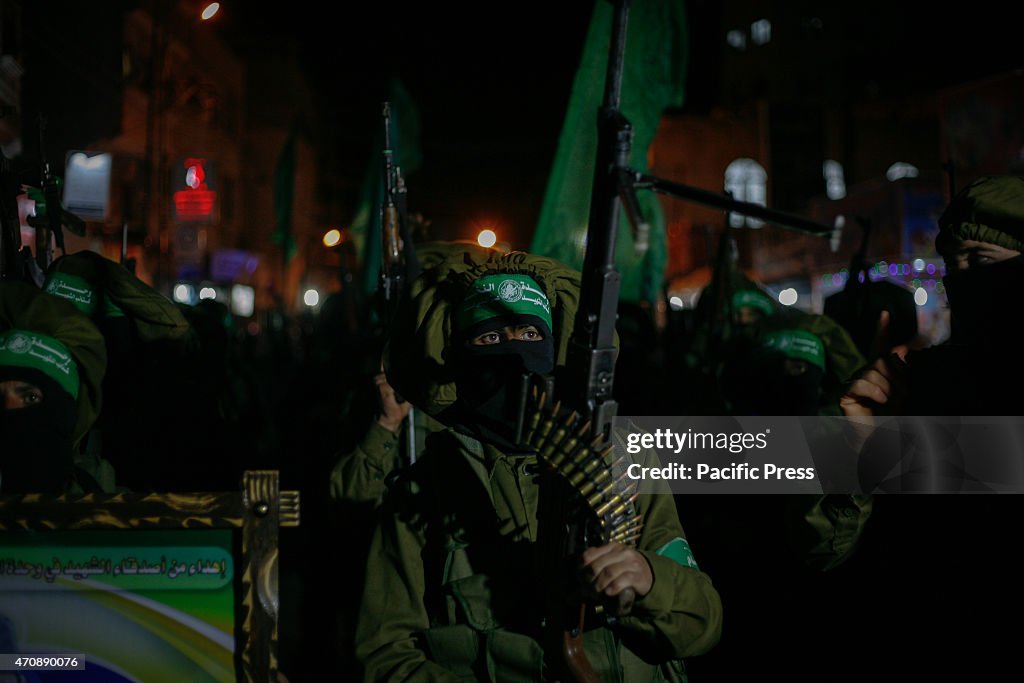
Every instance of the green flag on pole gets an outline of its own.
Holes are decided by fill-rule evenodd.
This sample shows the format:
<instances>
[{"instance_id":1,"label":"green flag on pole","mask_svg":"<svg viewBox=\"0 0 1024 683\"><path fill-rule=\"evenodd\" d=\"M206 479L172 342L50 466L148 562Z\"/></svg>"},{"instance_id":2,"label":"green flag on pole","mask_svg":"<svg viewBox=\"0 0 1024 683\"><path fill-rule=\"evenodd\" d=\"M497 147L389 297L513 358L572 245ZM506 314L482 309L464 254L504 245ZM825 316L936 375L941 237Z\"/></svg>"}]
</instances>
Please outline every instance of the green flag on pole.
<instances>
[{"instance_id":1,"label":"green flag on pole","mask_svg":"<svg viewBox=\"0 0 1024 683\"><path fill-rule=\"evenodd\" d=\"M356 252L362 255L363 291L368 294L378 290L382 243L381 207L384 195L383 176L383 127L379 118L371 154L371 159L365 175L360 199L349 229L353 239ZM394 79L389 88L391 123L390 136L394 163L405 177L420 167L422 162L422 155L419 143L419 120L417 110L410 94L399 80Z\"/></svg>"},{"instance_id":2,"label":"green flag on pole","mask_svg":"<svg viewBox=\"0 0 1024 683\"><path fill-rule=\"evenodd\" d=\"M297 248L293 233L292 215L296 169L296 131L293 126L290 131L277 161L274 174L273 188L275 227L272 237L273 243L279 245L282 249L284 260L286 264L295 256Z\"/></svg>"},{"instance_id":3,"label":"green flag on pole","mask_svg":"<svg viewBox=\"0 0 1024 683\"><path fill-rule=\"evenodd\" d=\"M579 269L583 266L597 144L597 115L602 102L609 55L614 6L607 0L597 0L573 88L531 248L532 253L547 255ZM634 0L630 7L620 107L623 114L631 123L634 131L629 166L641 172L647 171L647 155L664 108L682 106L688 54L685 11L683 0ZM624 211L621 216L616 249L616 265L622 276L621 300L655 300L659 297L667 259L664 216L658 199L649 190L636 193L644 216L651 227L649 247L642 255L637 253Z\"/></svg>"}]
</instances>

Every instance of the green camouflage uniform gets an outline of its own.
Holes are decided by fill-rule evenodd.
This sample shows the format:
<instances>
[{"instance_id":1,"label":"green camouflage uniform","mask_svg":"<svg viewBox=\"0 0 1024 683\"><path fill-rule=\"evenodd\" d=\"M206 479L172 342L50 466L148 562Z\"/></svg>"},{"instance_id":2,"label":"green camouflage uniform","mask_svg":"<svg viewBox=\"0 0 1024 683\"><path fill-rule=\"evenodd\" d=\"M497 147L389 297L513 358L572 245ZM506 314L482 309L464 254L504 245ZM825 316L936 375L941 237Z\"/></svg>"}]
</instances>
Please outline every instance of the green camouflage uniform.
<instances>
[{"instance_id":1,"label":"green camouflage uniform","mask_svg":"<svg viewBox=\"0 0 1024 683\"><path fill-rule=\"evenodd\" d=\"M372 544L357 634L357 655L366 667L366 680L543 680L543 656L537 632L545 578L537 576L534 553L539 493L535 456L513 457L451 430L431 438L426 456L402 475L388 500ZM587 657L605 681L664 681L657 665L704 652L717 642L721 626L721 604L709 578L695 567L682 531L671 494L639 496L636 507L646 522L638 549L651 565L655 584L615 629L600 628L585 634Z\"/></svg>"},{"instance_id":2,"label":"green camouflage uniform","mask_svg":"<svg viewBox=\"0 0 1024 683\"><path fill-rule=\"evenodd\" d=\"M545 589L553 577L540 575L536 555L539 468L535 456L510 456L452 429L430 436L424 456L402 472L386 498L370 550L356 636L356 652L368 681L540 681L546 677L540 629ZM696 568L670 495L640 496L635 503L645 522L637 548L653 569L653 587L616 626L591 628L584 637L586 656L605 682L682 680L681 658L705 652L719 640L722 604L708 577ZM397 325L408 333L392 335L388 375L397 391L436 413L454 401L454 389L443 366L452 327L450 302L444 299L453 285L509 266L541 275L552 309L557 363L564 363L568 333L578 296L578 274L550 259L515 254L482 262L452 258L414 284L408 316Z\"/></svg>"},{"instance_id":3,"label":"green camouflage uniform","mask_svg":"<svg viewBox=\"0 0 1024 683\"><path fill-rule=\"evenodd\" d=\"M397 434L374 421L363 438L353 450L341 456L333 467L329 479L331 500L378 506L385 495L387 478L409 460L406 450L408 420ZM415 439L417 456L423 452L426 437L431 433L441 430L444 426L422 411L415 411Z\"/></svg>"}]
</instances>

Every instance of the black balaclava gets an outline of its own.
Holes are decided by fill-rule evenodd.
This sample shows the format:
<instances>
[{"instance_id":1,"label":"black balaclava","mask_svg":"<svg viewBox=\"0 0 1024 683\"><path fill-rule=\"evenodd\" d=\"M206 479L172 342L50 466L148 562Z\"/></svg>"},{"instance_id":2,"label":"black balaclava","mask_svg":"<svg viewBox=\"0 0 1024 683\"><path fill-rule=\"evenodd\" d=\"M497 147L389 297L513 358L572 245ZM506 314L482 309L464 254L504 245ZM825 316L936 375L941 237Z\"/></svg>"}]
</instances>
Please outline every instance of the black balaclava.
<instances>
[{"instance_id":1,"label":"black balaclava","mask_svg":"<svg viewBox=\"0 0 1024 683\"><path fill-rule=\"evenodd\" d=\"M769 379L770 383L766 388L768 394L776 398L774 410L785 415L813 416L818 414L818 410L821 394L821 388L824 372L821 368L803 361L796 361L805 364L804 372L797 374L792 374L785 372L777 372L772 374Z\"/></svg>"},{"instance_id":2,"label":"black balaclava","mask_svg":"<svg viewBox=\"0 0 1024 683\"><path fill-rule=\"evenodd\" d=\"M478 323L459 335L455 356L455 377L459 422L477 436L505 450L515 450L515 440L522 402L523 377L531 375L549 376L554 368L554 342L548 325L536 316L518 314L497 317ZM490 345L474 346L469 341L488 331L525 324L534 325L544 338L538 341L512 340Z\"/></svg>"},{"instance_id":3,"label":"black balaclava","mask_svg":"<svg viewBox=\"0 0 1024 683\"><path fill-rule=\"evenodd\" d=\"M757 344L727 370L727 382L732 400L734 414L765 415L817 415L821 393L821 387L826 365L825 347L819 337L801 329L776 329L762 334Z\"/></svg>"},{"instance_id":4,"label":"black balaclava","mask_svg":"<svg viewBox=\"0 0 1024 683\"><path fill-rule=\"evenodd\" d=\"M952 318L952 342L997 351L1015 350L1018 342L1007 322L1008 314L1012 319L1013 313L1006 303L1015 297L1018 289L1024 282L1024 256L1019 256L1006 260L986 265L974 266L962 271L949 271L943 278Z\"/></svg>"},{"instance_id":5,"label":"black balaclava","mask_svg":"<svg viewBox=\"0 0 1024 683\"><path fill-rule=\"evenodd\" d=\"M77 405L75 399L54 380L41 371L34 368L0 366L0 381L19 380L35 385L42 390L43 400L37 404L18 409L8 410L0 406L0 493L62 493L73 473L73 432L77 417Z\"/></svg>"},{"instance_id":6,"label":"black balaclava","mask_svg":"<svg viewBox=\"0 0 1024 683\"><path fill-rule=\"evenodd\" d=\"M462 429L508 452L517 452L517 428L524 419L527 385L533 378L547 376L554 370L554 347L551 303L542 285L534 276L525 273L499 272L480 276L470 284L455 311L456 334L450 340L457 396L455 421ZM534 325L543 338L535 341L502 340L496 344L473 346L472 340L482 334L520 325Z\"/></svg>"},{"instance_id":7,"label":"black balaclava","mask_svg":"<svg viewBox=\"0 0 1024 683\"><path fill-rule=\"evenodd\" d=\"M786 370L786 358L780 354L770 360L763 357L754 362L743 363L726 374L727 391L732 405L731 413L739 415L817 415L824 371L816 365L806 363L803 372L794 375Z\"/></svg>"}]
</instances>

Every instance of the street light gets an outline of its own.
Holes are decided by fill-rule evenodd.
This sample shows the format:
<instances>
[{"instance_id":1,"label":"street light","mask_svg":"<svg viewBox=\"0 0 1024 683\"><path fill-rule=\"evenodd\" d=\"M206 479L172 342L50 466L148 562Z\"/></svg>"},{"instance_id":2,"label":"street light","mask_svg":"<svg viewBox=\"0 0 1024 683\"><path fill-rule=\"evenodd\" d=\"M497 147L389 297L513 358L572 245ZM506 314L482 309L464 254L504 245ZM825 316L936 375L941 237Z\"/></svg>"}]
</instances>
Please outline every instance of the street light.
<instances>
[{"instance_id":1,"label":"street light","mask_svg":"<svg viewBox=\"0 0 1024 683\"><path fill-rule=\"evenodd\" d=\"M342 234L340 230L336 229L329 229L324 235L322 239L323 245L329 248L338 245L342 240Z\"/></svg>"},{"instance_id":2,"label":"street light","mask_svg":"<svg viewBox=\"0 0 1024 683\"><path fill-rule=\"evenodd\" d=\"M797 290L794 288L788 288L781 291L778 296L778 299L781 304L785 306L792 306L798 301L799 297Z\"/></svg>"},{"instance_id":3,"label":"street light","mask_svg":"<svg viewBox=\"0 0 1024 683\"><path fill-rule=\"evenodd\" d=\"M218 12L220 8L220 2L212 2L206 4L203 9L200 16L202 21L207 21L213 18Z\"/></svg>"},{"instance_id":4,"label":"street light","mask_svg":"<svg viewBox=\"0 0 1024 683\"><path fill-rule=\"evenodd\" d=\"M493 230L485 229L478 234L477 241L480 246L488 248L493 247L497 241L497 235Z\"/></svg>"}]
</instances>

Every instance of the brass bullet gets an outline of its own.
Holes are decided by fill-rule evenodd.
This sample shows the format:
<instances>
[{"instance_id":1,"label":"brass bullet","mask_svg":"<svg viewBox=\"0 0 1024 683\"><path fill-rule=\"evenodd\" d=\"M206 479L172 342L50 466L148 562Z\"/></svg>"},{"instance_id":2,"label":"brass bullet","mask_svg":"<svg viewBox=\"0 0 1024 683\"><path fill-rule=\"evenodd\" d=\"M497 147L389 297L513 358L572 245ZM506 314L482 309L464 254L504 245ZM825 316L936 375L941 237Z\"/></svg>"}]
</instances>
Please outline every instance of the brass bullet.
<instances>
[{"instance_id":1,"label":"brass bullet","mask_svg":"<svg viewBox=\"0 0 1024 683\"><path fill-rule=\"evenodd\" d=\"M621 503L614 508L611 513L612 517L625 513L632 505L636 497L636 493L623 501L617 493L615 498L621 500Z\"/></svg>"},{"instance_id":2,"label":"brass bullet","mask_svg":"<svg viewBox=\"0 0 1024 683\"><path fill-rule=\"evenodd\" d=\"M550 433L554 426L554 422L550 416L545 416L545 419L538 425L537 430L533 436L532 443L536 444L535 450L540 451L548 434Z\"/></svg>"},{"instance_id":3,"label":"brass bullet","mask_svg":"<svg viewBox=\"0 0 1024 683\"><path fill-rule=\"evenodd\" d=\"M537 449L541 456L547 459L551 459L556 448L560 446L570 431L572 425L576 418L575 412L560 424L557 429L549 433ZM551 421L554 422L556 418L553 415Z\"/></svg>"},{"instance_id":4,"label":"brass bullet","mask_svg":"<svg viewBox=\"0 0 1024 683\"><path fill-rule=\"evenodd\" d=\"M599 507L595 509L595 513L600 517L603 517L612 507L614 505L621 507L625 505L625 503L617 493L613 493L610 497L605 500Z\"/></svg>"},{"instance_id":5,"label":"brass bullet","mask_svg":"<svg viewBox=\"0 0 1024 683\"><path fill-rule=\"evenodd\" d=\"M579 443L577 440L576 444L572 450L566 450L563 454L564 458L559 460L559 464L566 462L570 463L579 457L581 453L586 453L588 450L588 446L584 443Z\"/></svg>"},{"instance_id":6,"label":"brass bullet","mask_svg":"<svg viewBox=\"0 0 1024 683\"><path fill-rule=\"evenodd\" d=\"M617 488L614 481L604 481L611 475L607 469L602 472L601 481L595 481L595 485L603 484L600 489L589 498L588 501L589 503L592 499L591 508L599 501L603 499L609 499L613 497L618 497ZM598 512L599 515L603 513Z\"/></svg>"},{"instance_id":7,"label":"brass bullet","mask_svg":"<svg viewBox=\"0 0 1024 683\"><path fill-rule=\"evenodd\" d=\"M607 469L601 469L588 479L579 490L582 496L587 496L598 486L602 485L606 481L611 478L611 472ZM589 473L579 473L579 481L575 482L571 481L574 486L584 479Z\"/></svg>"},{"instance_id":8,"label":"brass bullet","mask_svg":"<svg viewBox=\"0 0 1024 683\"><path fill-rule=\"evenodd\" d=\"M635 534L639 534L642 530L644 526L640 525L641 526L634 527L616 528L611 535L611 541L622 542L622 540Z\"/></svg>"},{"instance_id":9,"label":"brass bullet","mask_svg":"<svg viewBox=\"0 0 1024 683\"><path fill-rule=\"evenodd\" d=\"M640 533L635 535L628 537L619 542L624 545L634 545L641 537Z\"/></svg>"},{"instance_id":10,"label":"brass bullet","mask_svg":"<svg viewBox=\"0 0 1024 683\"><path fill-rule=\"evenodd\" d=\"M531 414L525 433L523 441L536 451L537 450L534 445L534 436L541 419L541 413L537 411Z\"/></svg>"}]
</instances>

